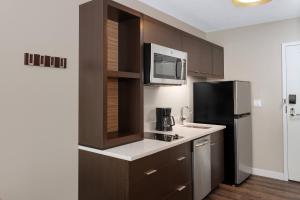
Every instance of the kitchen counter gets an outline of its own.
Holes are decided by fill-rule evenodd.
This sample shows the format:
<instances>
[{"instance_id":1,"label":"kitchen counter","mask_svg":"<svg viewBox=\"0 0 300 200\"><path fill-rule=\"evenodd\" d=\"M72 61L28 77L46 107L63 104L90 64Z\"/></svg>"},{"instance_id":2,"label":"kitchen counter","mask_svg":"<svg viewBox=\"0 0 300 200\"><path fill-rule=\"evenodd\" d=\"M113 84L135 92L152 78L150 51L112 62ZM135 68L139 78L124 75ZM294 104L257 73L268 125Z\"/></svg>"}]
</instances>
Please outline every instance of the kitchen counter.
<instances>
[{"instance_id":1,"label":"kitchen counter","mask_svg":"<svg viewBox=\"0 0 300 200\"><path fill-rule=\"evenodd\" d=\"M195 128L190 127L186 127L182 125L176 125L173 127L173 131L168 132L164 132L148 130L144 132L153 132L169 134L178 134L179 136L183 136L183 138L169 142L162 141L149 139L144 139L144 140L116 147L104 150L100 150L83 146L79 146L79 149L82 150L92 152L98 154L104 155L129 161L133 161L172 147L191 141L218 131L222 130L226 128L225 126L217 125L196 124L192 123L185 123L185 125L198 126L207 126L211 128L207 129Z\"/></svg>"}]
</instances>

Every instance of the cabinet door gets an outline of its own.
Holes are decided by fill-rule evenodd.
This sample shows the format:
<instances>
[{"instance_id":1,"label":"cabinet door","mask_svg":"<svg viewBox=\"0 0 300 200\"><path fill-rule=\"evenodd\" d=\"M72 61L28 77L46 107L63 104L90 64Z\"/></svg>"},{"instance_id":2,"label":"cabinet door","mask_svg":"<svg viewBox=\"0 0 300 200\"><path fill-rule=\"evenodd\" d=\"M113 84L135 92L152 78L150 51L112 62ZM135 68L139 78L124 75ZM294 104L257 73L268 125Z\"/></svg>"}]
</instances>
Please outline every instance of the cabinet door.
<instances>
[{"instance_id":1,"label":"cabinet door","mask_svg":"<svg viewBox=\"0 0 300 200\"><path fill-rule=\"evenodd\" d=\"M213 48L213 75L218 76L216 77L224 78L224 48L219 46L214 45Z\"/></svg>"},{"instance_id":2,"label":"cabinet door","mask_svg":"<svg viewBox=\"0 0 300 200\"><path fill-rule=\"evenodd\" d=\"M212 190L216 188L219 184L223 182L224 178L224 136L222 131L218 132L211 134L211 180L211 186Z\"/></svg>"},{"instance_id":3,"label":"cabinet door","mask_svg":"<svg viewBox=\"0 0 300 200\"><path fill-rule=\"evenodd\" d=\"M188 59L187 66L189 75L194 76L205 76L209 75L213 73L212 58L212 45L208 42L196 37L192 36L193 35L184 34L183 37L182 46L183 44L183 50L187 52L188 54Z\"/></svg>"},{"instance_id":4,"label":"cabinet door","mask_svg":"<svg viewBox=\"0 0 300 200\"><path fill-rule=\"evenodd\" d=\"M147 43L153 43L171 48L179 50L182 50L182 43L181 32L177 29L168 25L151 18L147 16L144 16L144 22L143 26L144 32L144 42Z\"/></svg>"}]
</instances>

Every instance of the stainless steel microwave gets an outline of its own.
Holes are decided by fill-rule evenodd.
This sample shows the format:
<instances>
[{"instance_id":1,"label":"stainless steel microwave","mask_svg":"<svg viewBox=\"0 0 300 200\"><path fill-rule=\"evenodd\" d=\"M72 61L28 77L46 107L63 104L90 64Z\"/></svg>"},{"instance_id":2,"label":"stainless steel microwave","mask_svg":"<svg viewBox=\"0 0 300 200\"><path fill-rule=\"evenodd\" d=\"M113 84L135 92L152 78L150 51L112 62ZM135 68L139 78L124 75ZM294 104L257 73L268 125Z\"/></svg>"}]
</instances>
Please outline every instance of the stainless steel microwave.
<instances>
[{"instance_id":1,"label":"stainless steel microwave","mask_svg":"<svg viewBox=\"0 0 300 200\"><path fill-rule=\"evenodd\" d=\"M173 49L172 49L152 43L145 43L144 48L144 84L165 85L179 85L186 84L187 70L187 53Z\"/></svg>"}]
</instances>

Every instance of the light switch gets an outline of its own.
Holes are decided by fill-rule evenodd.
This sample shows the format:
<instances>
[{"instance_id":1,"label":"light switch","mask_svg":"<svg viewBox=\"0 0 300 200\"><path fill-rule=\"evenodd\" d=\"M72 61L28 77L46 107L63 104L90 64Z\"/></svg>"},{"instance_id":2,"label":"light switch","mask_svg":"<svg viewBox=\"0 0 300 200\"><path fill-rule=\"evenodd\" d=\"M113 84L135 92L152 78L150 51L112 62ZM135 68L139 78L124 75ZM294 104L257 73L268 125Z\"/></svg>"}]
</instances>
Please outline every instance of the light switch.
<instances>
[{"instance_id":1,"label":"light switch","mask_svg":"<svg viewBox=\"0 0 300 200\"><path fill-rule=\"evenodd\" d=\"M254 107L262 107L262 100L260 99L255 99L254 102Z\"/></svg>"}]
</instances>

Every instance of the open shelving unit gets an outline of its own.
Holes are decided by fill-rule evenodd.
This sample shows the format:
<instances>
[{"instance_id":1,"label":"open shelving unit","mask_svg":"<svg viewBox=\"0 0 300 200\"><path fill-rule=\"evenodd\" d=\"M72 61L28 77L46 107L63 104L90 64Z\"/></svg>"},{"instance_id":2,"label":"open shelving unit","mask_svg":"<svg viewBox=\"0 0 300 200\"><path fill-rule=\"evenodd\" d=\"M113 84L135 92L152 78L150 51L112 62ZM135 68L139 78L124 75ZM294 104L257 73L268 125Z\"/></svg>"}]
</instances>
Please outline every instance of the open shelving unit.
<instances>
[{"instance_id":1,"label":"open shelving unit","mask_svg":"<svg viewBox=\"0 0 300 200\"><path fill-rule=\"evenodd\" d=\"M80 144L97 148L102 149L108 148L143 139L143 86L142 73L143 69L142 60L142 47L143 43L141 25L142 21L140 13L123 6L110 0L95 0L84 5L80 10L80 18L82 26L80 26L80 61L80 97L79 136ZM100 87L99 91L93 91L88 87L92 82L99 85L92 87L95 88ZM92 34L91 29L96 28L98 33ZM89 113L94 105L95 113ZM100 20L95 16L102 16ZM90 67L91 62L96 64ZM82 41L88 41L89 45ZM93 117L93 119L88 120L89 117ZM94 99L90 98L97 98L98 102ZM86 55L88 51L90 54Z\"/></svg>"}]
</instances>

